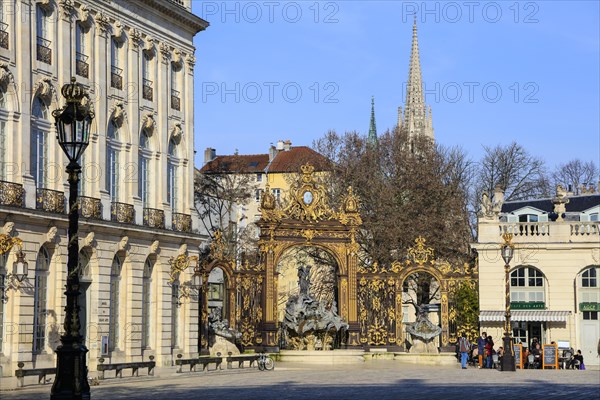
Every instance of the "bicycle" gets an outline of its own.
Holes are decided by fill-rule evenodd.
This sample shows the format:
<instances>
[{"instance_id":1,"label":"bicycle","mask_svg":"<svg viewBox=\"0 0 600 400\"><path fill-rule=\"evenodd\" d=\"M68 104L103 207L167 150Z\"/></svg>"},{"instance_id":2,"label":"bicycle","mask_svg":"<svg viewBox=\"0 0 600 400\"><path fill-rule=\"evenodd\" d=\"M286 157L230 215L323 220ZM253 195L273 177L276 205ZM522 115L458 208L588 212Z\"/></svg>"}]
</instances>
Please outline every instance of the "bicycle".
<instances>
[{"instance_id":1,"label":"bicycle","mask_svg":"<svg viewBox=\"0 0 600 400\"><path fill-rule=\"evenodd\" d=\"M259 353L259 357L257 361L257 365L259 370L262 371L269 371L274 369L275 363L273 359L268 355L265 353Z\"/></svg>"}]
</instances>

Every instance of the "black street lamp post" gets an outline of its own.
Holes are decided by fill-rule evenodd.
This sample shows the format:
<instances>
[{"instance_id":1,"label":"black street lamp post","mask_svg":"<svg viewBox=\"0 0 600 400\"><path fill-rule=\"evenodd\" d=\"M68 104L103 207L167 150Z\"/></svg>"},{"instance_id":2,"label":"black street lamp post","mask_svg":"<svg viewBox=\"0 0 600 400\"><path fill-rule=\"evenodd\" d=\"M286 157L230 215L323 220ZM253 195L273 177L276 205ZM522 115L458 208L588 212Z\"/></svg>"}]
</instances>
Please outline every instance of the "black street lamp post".
<instances>
[{"instance_id":1,"label":"black street lamp post","mask_svg":"<svg viewBox=\"0 0 600 400\"><path fill-rule=\"evenodd\" d=\"M505 264L505 329L503 341L504 349L504 356L502 357L501 370L504 371L516 371L514 352L511 336L511 331L510 292L510 285L509 276L510 262L512 259L514 252L514 246L511 242L512 238L512 234L504 234L503 236L504 242L501 249L501 254Z\"/></svg>"},{"instance_id":2,"label":"black street lamp post","mask_svg":"<svg viewBox=\"0 0 600 400\"><path fill-rule=\"evenodd\" d=\"M67 275L65 296L67 300L65 310L64 333L61 337L61 343L56 350L57 356L57 368L56 377L51 390L51 400L83 400L90 399L90 389L87 377L86 354L88 350L83 343L80 328L78 297L80 284L78 266L79 249L78 240L78 222L79 218L78 195L79 176L81 169L79 162L81 155L89 144L90 128L94 114L86 104L87 96L86 89L72 78L70 83L63 86L61 92L66 101L66 105L60 109L53 111L59 144L69 159L69 163L66 169L69 185L69 214Z\"/></svg>"}]
</instances>

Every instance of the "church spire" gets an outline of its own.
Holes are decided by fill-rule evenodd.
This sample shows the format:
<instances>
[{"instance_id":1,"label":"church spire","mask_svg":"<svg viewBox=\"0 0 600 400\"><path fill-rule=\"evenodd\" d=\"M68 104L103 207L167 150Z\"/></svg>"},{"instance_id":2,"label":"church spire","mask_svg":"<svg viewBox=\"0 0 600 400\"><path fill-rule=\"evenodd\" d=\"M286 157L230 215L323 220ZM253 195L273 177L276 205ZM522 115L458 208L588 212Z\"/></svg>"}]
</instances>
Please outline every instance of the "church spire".
<instances>
[{"instance_id":1,"label":"church spire","mask_svg":"<svg viewBox=\"0 0 600 400\"><path fill-rule=\"evenodd\" d=\"M406 88L406 100L403 116L399 115L399 120L403 120L402 127L408 130L409 136L424 134L433 139L433 130L430 119L428 118L427 107L424 100L423 87L419 51L417 29L416 18L415 16L413 27L412 46L410 60L408 81Z\"/></svg>"},{"instance_id":2,"label":"church spire","mask_svg":"<svg viewBox=\"0 0 600 400\"><path fill-rule=\"evenodd\" d=\"M369 144L376 145L378 141L377 134L375 118L374 99L374 97L372 97L371 108L371 112L370 125L369 129L368 140L367 138Z\"/></svg>"}]
</instances>

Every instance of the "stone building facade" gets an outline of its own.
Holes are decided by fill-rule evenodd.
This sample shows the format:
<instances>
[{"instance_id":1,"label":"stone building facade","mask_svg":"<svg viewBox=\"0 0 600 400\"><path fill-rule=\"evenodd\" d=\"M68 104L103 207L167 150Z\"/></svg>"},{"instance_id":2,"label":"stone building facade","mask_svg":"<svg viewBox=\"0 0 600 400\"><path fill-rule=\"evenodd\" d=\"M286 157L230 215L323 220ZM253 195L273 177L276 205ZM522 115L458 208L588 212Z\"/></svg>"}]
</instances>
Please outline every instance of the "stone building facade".
<instances>
[{"instance_id":1,"label":"stone building facade","mask_svg":"<svg viewBox=\"0 0 600 400\"><path fill-rule=\"evenodd\" d=\"M0 259L1 296L0 309L0 366L5 377L13 374L19 361L25 363L25 368L53 366L64 315L67 254L67 185L66 158L57 143L52 111L65 104L59 90L73 76L88 89L95 114L90 143L81 160L80 229L81 317L91 372L95 370L99 356L110 362L147 360L152 355L159 365L170 364L178 352L187 355L198 353L198 298L187 284L192 276L191 268L185 269L173 284L169 284L170 260L179 255L196 256L202 239L193 200L194 155L193 114L194 50L192 38L209 24L191 13L191 0L135 0L91 1L19 0L2 2L0 35L0 226L5 243L19 239L30 269L22 283L17 280L12 268L18 246L6 246Z\"/></svg>"},{"instance_id":2,"label":"stone building facade","mask_svg":"<svg viewBox=\"0 0 600 400\"><path fill-rule=\"evenodd\" d=\"M575 196L559 187L555 198L522 201L502 202L503 194L499 189L491 199L484 195L481 212L478 221L478 243L473 245L479 255L480 329L498 339L503 336L504 312L504 262L500 254L500 246L503 242L502 233L512 233L515 253L510 265L510 282L512 334L516 342L529 347L533 338L539 339L541 343L566 342L576 350L581 348L586 364L599 364L598 347L600 339L600 325L598 321L600 310L600 287L598 278L600 271L600 229L598 218L600 211L600 193L590 190L581 195Z\"/></svg>"}]
</instances>

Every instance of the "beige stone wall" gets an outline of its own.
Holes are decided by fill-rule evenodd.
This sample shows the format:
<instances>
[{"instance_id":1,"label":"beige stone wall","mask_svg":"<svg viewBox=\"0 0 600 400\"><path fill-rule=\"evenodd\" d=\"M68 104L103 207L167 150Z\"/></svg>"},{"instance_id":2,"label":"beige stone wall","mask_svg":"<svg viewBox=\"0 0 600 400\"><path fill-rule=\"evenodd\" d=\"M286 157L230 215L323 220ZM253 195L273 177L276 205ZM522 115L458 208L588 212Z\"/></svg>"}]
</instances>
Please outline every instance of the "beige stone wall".
<instances>
[{"instance_id":1,"label":"beige stone wall","mask_svg":"<svg viewBox=\"0 0 600 400\"><path fill-rule=\"evenodd\" d=\"M600 265L599 246L600 239L598 222L571 222L565 221L526 223L506 223L480 218L478 243L472 246L477 249L479 256L479 282L480 310L496 311L504 311L504 295L505 291L504 264L500 254L500 246L502 242L501 232L514 232L513 242L517 248L510 264L512 271L521 266L531 266L542 272L544 277L545 308L550 311L567 311L571 313L565 322L545 322L545 342L567 340L575 350L584 346L580 328L583 313L579 309L581 294L580 274L588 267ZM503 323L481 322L481 329L499 339L503 334ZM598 357L589 357L585 363L598 364ZM595 347L597 343L590 343Z\"/></svg>"},{"instance_id":2,"label":"beige stone wall","mask_svg":"<svg viewBox=\"0 0 600 400\"><path fill-rule=\"evenodd\" d=\"M194 144L193 87L195 61L192 37L207 24L190 13L190 0L181 0L180 5L161 2L151 5L142 0L102 2L83 0L76 2L43 2L49 15L47 28L51 59L51 64L37 60L36 19L36 2L17 0L4 16L9 36L9 49L0 48L0 87L6 99L6 107L0 107L0 120L6 122L6 151L1 154L5 169L4 181L22 185L25 192L23 207L15 207L0 203L0 227L13 224L9 234L22 240L29 267L28 277L20 284L11 285L5 296L0 365L4 376L13 375L19 361L25 362L25 368L53 366L64 317L67 252L67 216L36 209L36 189L30 166L32 118L32 104L37 95L45 98L50 113L65 103L59 89L73 77L88 88L95 113L90 143L82 160L83 195L101 200L102 214L100 219L80 219L80 248L90 253L89 313L86 338L90 370L94 371L100 355L101 336L108 335L109 325L111 263L117 251L124 255L119 298L119 344L106 361L145 360L152 354L160 365L170 365L177 352L189 357L197 354L198 297L192 292L180 299L177 347L171 347L172 292L169 284L169 259L182 253L197 255L200 243L207 238L198 234L199 222L193 203ZM106 186L106 136L110 120L120 115L122 121L119 151L120 172L118 201L135 207L134 223L111 222L111 198ZM34 290L36 257L43 244L51 249L51 262L48 275L46 343L41 355L33 355ZM36 123L47 132L47 188L65 193L68 203L68 187L65 171L66 159L55 138L54 120L50 114L47 120ZM142 281L144 263L149 256L156 258L151 281L151 327L149 348L141 349ZM144 207L138 189L138 162L140 135L145 127L150 133L148 204ZM167 157L169 141L173 138L177 141L176 159L179 192L174 208L167 202ZM88 28L86 35L89 77L76 75L75 29L78 22ZM113 36L122 40L121 61L123 89L111 88L110 46ZM152 100L144 99L141 65L143 51L150 54L150 76L153 90ZM174 65L180 67L180 111L171 106L171 70ZM164 211L164 229L146 227L143 218L145 207ZM190 215L191 230L183 232L173 230L172 212ZM15 257L13 248L4 273L10 274ZM190 281L192 272L189 268L180 279L182 284Z\"/></svg>"}]
</instances>

